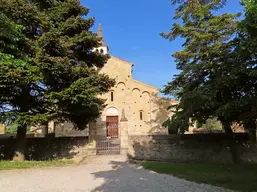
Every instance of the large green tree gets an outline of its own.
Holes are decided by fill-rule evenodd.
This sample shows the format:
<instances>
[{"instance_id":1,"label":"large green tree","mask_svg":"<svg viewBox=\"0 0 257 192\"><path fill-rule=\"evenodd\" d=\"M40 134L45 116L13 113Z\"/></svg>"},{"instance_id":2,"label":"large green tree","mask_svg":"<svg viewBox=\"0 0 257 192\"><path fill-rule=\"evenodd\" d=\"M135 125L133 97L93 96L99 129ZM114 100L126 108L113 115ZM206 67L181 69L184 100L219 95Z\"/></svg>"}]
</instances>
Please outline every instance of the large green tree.
<instances>
[{"instance_id":1,"label":"large green tree","mask_svg":"<svg viewBox=\"0 0 257 192\"><path fill-rule=\"evenodd\" d=\"M249 132L251 140L256 144L256 130L257 108L256 110L257 102L257 81L256 83L257 75L257 51L256 53L257 47L257 0L242 0L241 2L245 8L245 16L243 20L239 24L237 37L233 40L236 45L235 53L238 55L239 65L243 65L245 69L245 73L241 82L241 88L244 92L244 97L240 100L241 107L239 119L242 121L245 127Z\"/></svg>"},{"instance_id":2,"label":"large green tree","mask_svg":"<svg viewBox=\"0 0 257 192\"><path fill-rule=\"evenodd\" d=\"M30 94L25 94L25 90L34 91L34 87L32 84L32 82L40 81L40 76L38 75L38 71L37 67L33 66L32 58L31 58L19 48L20 44L24 41L24 37L21 33L23 26L16 24L12 21L5 15L1 13L0 18L0 62L0 118L3 123L9 124L15 121L19 125L17 135L17 149L16 153L18 158L21 154L25 146L25 142L24 138L26 133L26 127L29 121L33 121L29 119L32 113L28 110L24 108L27 104L25 103L29 101L31 106L29 108L33 108L32 106L38 104L34 101L38 98ZM34 119L37 118L33 116Z\"/></svg>"},{"instance_id":3,"label":"large green tree","mask_svg":"<svg viewBox=\"0 0 257 192\"><path fill-rule=\"evenodd\" d=\"M182 19L182 24L179 22L173 24L173 27L169 33L162 33L162 36L171 40L175 40L177 37L181 37L185 39L183 46L184 50L174 53L173 55L177 64L177 69L182 72L175 76L174 80L165 86L164 93L169 94L173 92L171 91L177 90L177 95L180 100L179 107L182 110L178 110L181 115L194 118L203 121L214 115L214 110L220 117L224 123L230 120L231 117L225 116L218 112L217 109L224 104L224 102L232 97L230 90L227 90L227 85L223 84L224 80L228 78L227 82L231 84L233 83L228 77L230 72L227 68L235 65L231 59L231 46L225 45L236 32L236 22L237 14L230 14L214 15L214 12L224 6L225 1L217 0L213 1L205 0L194 0L182 2L174 0L173 4L178 2L179 6L176 10L176 14L174 19ZM231 130L226 126L227 131Z\"/></svg>"},{"instance_id":4,"label":"large green tree","mask_svg":"<svg viewBox=\"0 0 257 192\"><path fill-rule=\"evenodd\" d=\"M78 129L84 129L88 122L98 117L104 105L104 100L98 98L97 96L106 92L114 85L114 81L104 74L99 74L98 69L104 66L108 58L108 55L102 55L96 52L92 52L93 48L99 46L99 40L96 34L89 30L94 23L94 18L85 18L89 10L80 4L78 0L1 0L0 11L6 15L13 23L21 26L19 38L14 42L17 46L18 51L25 55L26 59L23 59L23 64L17 66L14 62L9 63L1 62L0 102L1 108L1 122L14 121L18 126L16 141L17 141L17 146L14 159L19 160L23 160L27 125L41 123L45 123L50 120L62 121L69 120L73 122ZM0 40L5 44L9 43L4 34ZM9 54L15 59L21 57L11 53Z\"/></svg>"},{"instance_id":5,"label":"large green tree","mask_svg":"<svg viewBox=\"0 0 257 192\"><path fill-rule=\"evenodd\" d=\"M179 20L173 26L169 33L162 33L162 36L170 40L174 40L179 37L184 37L183 50L172 54L175 58L177 69L181 71L178 75L176 75L172 82L168 83L164 89L164 93L169 94L175 89L180 100L176 116L181 119L186 117L200 122L204 122L211 117L217 117L222 124L225 131L230 135L232 141L232 133L231 124L235 119L237 105L226 105L231 101L236 101L242 97L243 93L237 91L239 90L234 88L242 79L241 68L237 66L236 60L237 56L234 52L235 45L230 41L236 33L237 27L237 18L240 14L230 14L226 13L218 15L215 12L225 5L226 0L199 0L179 1L173 0L172 3L178 5L174 19ZM237 161L235 142L231 142L231 148L234 161Z\"/></svg>"}]
</instances>

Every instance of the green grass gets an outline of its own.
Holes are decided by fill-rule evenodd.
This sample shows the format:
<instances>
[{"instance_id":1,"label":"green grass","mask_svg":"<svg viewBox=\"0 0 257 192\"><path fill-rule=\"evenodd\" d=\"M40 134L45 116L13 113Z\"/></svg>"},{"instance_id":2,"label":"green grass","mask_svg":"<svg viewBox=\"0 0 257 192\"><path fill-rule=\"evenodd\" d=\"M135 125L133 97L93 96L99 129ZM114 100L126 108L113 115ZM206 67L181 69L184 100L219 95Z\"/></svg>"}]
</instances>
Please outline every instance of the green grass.
<instances>
[{"instance_id":1,"label":"green grass","mask_svg":"<svg viewBox=\"0 0 257 192\"><path fill-rule=\"evenodd\" d=\"M69 160L52 160L50 161L26 161L22 162L8 161L0 161L0 170L20 169L34 168L51 167L65 166L66 165L73 164L73 161Z\"/></svg>"},{"instance_id":2,"label":"green grass","mask_svg":"<svg viewBox=\"0 0 257 192\"><path fill-rule=\"evenodd\" d=\"M149 162L148 162L141 163L144 168L160 173L173 175L174 176L199 183L204 183L225 188L245 192L257 192L257 165L222 165L200 164L174 163Z\"/></svg>"}]
</instances>

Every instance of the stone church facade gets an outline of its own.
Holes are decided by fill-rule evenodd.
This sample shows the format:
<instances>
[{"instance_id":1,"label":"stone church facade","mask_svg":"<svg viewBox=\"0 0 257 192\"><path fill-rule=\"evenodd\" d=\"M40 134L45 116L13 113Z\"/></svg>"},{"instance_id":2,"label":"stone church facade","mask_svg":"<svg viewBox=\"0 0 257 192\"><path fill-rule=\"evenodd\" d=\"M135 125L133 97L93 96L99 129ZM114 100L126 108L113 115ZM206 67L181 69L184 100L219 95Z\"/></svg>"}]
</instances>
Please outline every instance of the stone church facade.
<instances>
[{"instance_id":1,"label":"stone church facade","mask_svg":"<svg viewBox=\"0 0 257 192\"><path fill-rule=\"evenodd\" d=\"M110 58L100 72L107 74L116 81L116 85L107 93L99 97L106 99L106 106L96 123L97 131L96 130L98 136L119 136L123 130L121 121L127 121L128 128L127 133L130 135L142 135L163 133L167 133L167 128L162 127L162 123L168 119L173 114L166 109L176 101L171 100L164 98L158 96L159 92L159 88L147 84L133 79L132 72L133 64L130 62L111 55ZM101 24L99 25L98 36L102 39L100 47L93 49L103 54L108 54L109 49L104 41Z\"/></svg>"}]
</instances>

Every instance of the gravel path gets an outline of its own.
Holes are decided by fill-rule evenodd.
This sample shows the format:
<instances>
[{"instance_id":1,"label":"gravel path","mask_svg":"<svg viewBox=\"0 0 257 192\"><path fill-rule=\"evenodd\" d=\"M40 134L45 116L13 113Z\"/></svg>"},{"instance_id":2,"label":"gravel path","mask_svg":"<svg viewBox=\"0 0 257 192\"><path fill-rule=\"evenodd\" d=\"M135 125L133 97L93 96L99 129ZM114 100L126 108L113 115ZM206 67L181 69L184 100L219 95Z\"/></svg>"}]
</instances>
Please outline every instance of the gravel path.
<instances>
[{"instance_id":1,"label":"gravel path","mask_svg":"<svg viewBox=\"0 0 257 192\"><path fill-rule=\"evenodd\" d=\"M3 192L170 192L174 191L179 192L224 192L227 190L206 185L198 184L186 181L172 176L159 174L126 163L126 158L122 156L99 156L90 160L86 165L70 167L58 168L31 169L27 170L1 171L0 174L0 191Z\"/></svg>"}]
</instances>

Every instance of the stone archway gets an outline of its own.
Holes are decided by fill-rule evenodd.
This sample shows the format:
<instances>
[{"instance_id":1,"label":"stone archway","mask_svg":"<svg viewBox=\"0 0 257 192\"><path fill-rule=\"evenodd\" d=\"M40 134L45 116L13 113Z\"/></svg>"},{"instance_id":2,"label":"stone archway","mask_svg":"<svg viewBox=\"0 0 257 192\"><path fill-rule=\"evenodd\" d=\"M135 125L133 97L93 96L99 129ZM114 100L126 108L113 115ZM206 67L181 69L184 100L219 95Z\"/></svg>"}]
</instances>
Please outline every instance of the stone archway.
<instances>
[{"instance_id":1,"label":"stone archway","mask_svg":"<svg viewBox=\"0 0 257 192\"><path fill-rule=\"evenodd\" d=\"M105 116L119 116L119 110L117 108L113 107L109 107L105 112Z\"/></svg>"},{"instance_id":2,"label":"stone archway","mask_svg":"<svg viewBox=\"0 0 257 192\"><path fill-rule=\"evenodd\" d=\"M109 137L118 137L119 135L119 113L118 109L114 107L111 107L107 109L105 113L106 119L106 136Z\"/></svg>"},{"instance_id":3,"label":"stone archway","mask_svg":"<svg viewBox=\"0 0 257 192\"><path fill-rule=\"evenodd\" d=\"M103 154L101 155L108 154L120 154L121 140L120 142L119 133L119 118L120 116L119 111L117 108L113 107L109 107L105 112L106 124L106 136L101 136L97 138L96 147L96 151L98 155Z\"/></svg>"}]
</instances>

